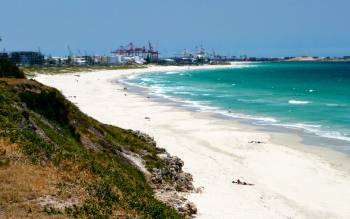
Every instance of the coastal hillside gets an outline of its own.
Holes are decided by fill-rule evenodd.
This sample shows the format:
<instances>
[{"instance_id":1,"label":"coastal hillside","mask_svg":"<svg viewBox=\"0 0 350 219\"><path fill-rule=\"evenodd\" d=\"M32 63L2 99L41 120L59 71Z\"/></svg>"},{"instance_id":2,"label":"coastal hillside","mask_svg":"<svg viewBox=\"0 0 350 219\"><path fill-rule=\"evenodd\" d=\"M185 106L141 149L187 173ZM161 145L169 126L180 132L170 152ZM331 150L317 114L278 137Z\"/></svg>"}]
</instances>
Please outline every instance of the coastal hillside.
<instances>
[{"instance_id":1,"label":"coastal hillside","mask_svg":"<svg viewBox=\"0 0 350 219\"><path fill-rule=\"evenodd\" d=\"M177 191L186 192L193 190L192 177L182 171L183 162L177 158L171 156L163 149L157 148L156 144L152 138L137 131L127 130L103 124L85 115L74 105L63 97L58 90L43 85L33 80L27 80L18 68L7 61L1 61L0 84L0 180L0 218L65 218L69 217L82 218L179 218L188 217L197 211L194 206L178 195Z\"/></svg>"}]
</instances>

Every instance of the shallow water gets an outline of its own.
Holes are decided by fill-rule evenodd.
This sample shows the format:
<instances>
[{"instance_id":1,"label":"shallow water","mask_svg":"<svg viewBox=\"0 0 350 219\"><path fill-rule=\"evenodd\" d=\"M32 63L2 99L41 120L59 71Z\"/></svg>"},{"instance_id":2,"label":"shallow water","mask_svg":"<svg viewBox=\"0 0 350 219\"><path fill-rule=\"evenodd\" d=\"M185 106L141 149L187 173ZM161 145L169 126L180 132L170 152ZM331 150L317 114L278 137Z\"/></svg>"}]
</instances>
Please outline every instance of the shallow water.
<instances>
[{"instance_id":1,"label":"shallow water","mask_svg":"<svg viewBox=\"0 0 350 219\"><path fill-rule=\"evenodd\" d=\"M249 120L255 124L289 128L301 130L307 133L332 139L347 141L350 148L350 62L329 62L325 63L317 62L300 62L287 63L253 63L235 66L229 69L199 70L161 73L143 74L128 80L128 82L149 88L155 94L175 101L184 106L189 106L201 111L213 112L232 117Z\"/></svg>"}]
</instances>

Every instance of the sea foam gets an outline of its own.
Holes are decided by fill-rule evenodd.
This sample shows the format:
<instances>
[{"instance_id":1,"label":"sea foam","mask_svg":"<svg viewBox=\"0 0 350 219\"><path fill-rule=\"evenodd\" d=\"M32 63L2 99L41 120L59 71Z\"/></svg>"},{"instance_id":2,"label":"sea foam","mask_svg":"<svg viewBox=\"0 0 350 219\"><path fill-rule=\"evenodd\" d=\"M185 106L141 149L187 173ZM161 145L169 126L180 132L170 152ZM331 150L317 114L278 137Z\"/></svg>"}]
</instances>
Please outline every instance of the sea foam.
<instances>
[{"instance_id":1,"label":"sea foam","mask_svg":"<svg viewBox=\"0 0 350 219\"><path fill-rule=\"evenodd\" d=\"M341 140L346 141L350 141L350 136L345 135L345 134L338 131L327 130L320 125L313 124L295 123L289 123L291 124L285 123L286 124L280 123L276 123L274 124L269 124L272 125L277 126L294 129L301 130L302 130L308 133L314 134L318 136L327 138Z\"/></svg>"},{"instance_id":2,"label":"sea foam","mask_svg":"<svg viewBox=\"0 0 350 219\"><path fill-rule=\"evenodd\" d=\"M295 100L291 99L293 100L289 100L288 103L290 104L299 105L303 105L311 103L308 101Z\"/></svg>"},{"instance_id":3,"label":"sea foam","mask_svg":"<svg viewBox=\"0 0 350 219\"><path fill-rule=\"evenodd\" d=\"M169 75L172 74L177 74L181 72L173 71L168 71L170 72L168 72L164 73Z\"/></svg>"}]
</instances>

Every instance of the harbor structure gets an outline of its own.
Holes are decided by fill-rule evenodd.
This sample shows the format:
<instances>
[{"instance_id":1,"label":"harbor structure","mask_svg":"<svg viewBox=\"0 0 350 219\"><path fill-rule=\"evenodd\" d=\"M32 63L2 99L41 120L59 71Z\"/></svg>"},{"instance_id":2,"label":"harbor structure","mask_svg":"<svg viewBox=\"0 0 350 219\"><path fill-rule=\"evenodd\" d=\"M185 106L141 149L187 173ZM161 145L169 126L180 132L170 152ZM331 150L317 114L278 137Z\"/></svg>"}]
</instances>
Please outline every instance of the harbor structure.
<instances>
[{"instance_id":1,"label":"harbor structure","mask_svg":"<svg viewBox=\"0 0 350 219\"><path fill-rule=\"evenodd\" d=\"M158 50L155 49L149 41L147 49L145 46L141 47L138 47L133 44L134 43L129 43L129 44L125 46L121 46L117 49L114 51L111 52L122 57L130 57L128 58L135 57L139 57L145 60L150 61L157 61L159 57L159 53Z\"/></svg>"}]
</instances>

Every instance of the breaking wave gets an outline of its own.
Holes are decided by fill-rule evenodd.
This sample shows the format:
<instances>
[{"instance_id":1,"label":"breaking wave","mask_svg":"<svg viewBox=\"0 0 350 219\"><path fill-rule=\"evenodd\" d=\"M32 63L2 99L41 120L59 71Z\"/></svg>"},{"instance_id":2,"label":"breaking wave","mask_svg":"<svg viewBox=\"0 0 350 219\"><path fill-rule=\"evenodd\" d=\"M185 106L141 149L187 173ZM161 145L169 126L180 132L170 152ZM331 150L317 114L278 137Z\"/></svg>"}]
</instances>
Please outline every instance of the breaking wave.
<instances>
[{"instance_id":1,"label":"breaking wave","mask_svg":"<svg viewBox=\"0 0 350 219\"><path fill-rule=\"evenodd\" d=\"M298 105L305 105L311 103L308 101L294 100L289 100L288 102L289 104Z\"/></svg>"}]
</instances>

